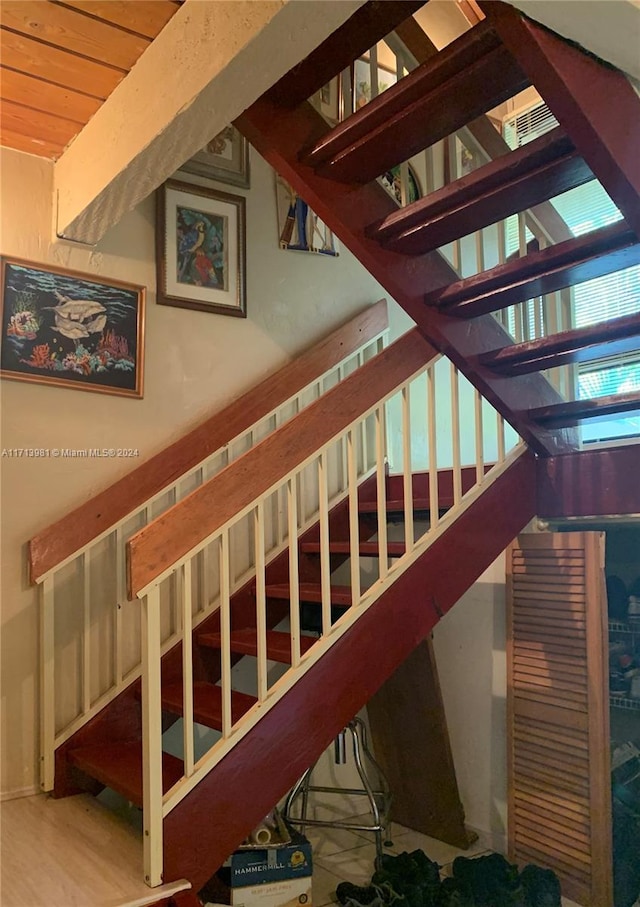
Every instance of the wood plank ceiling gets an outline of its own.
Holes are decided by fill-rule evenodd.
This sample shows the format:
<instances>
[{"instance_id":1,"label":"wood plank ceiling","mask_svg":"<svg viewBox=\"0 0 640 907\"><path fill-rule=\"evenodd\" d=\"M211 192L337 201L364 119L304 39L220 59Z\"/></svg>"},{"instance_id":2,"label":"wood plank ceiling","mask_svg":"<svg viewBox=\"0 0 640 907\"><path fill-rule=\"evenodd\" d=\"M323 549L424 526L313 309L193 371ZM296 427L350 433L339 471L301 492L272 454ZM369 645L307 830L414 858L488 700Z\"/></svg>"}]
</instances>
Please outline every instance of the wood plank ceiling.
<instances>
[{"instance_id":1,"label":"wood plank ceiling","mask_svg":"<svg viewBox=\"0 0 640 907\"><path fill-rule=\"evenodd\" d=\"M68 145L132 68L140 56L179 8L180 0L3 0L0 4L0 144L43 157L57 159Z\"/></svg>"}]
</instances>

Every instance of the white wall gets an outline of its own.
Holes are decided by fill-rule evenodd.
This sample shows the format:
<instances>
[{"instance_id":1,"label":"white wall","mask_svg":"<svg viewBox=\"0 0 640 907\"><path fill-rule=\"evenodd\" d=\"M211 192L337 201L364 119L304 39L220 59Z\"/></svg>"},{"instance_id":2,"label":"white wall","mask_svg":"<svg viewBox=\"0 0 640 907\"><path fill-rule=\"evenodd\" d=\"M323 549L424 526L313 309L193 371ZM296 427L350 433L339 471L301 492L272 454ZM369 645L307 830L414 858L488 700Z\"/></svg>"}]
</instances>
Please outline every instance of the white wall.
<instances>
[{"instance_id":1,"label":"white wall","mask_svg":"<svg viewBox=\"0 0 640 907\"><path fill-rule=\"evenodd\" d=\"M1 250L4 254L140 284L148 287L144 400L138 400L8 380L0 382L1 448L123 447L140 449L140 460L68 459L1 459L2 486L2 708L1 789L4 794L30 790L36 782L38 718L38 612L36 591L27 580L26 544L28 539L163 447L366 306L386 294L344 247L338 259L279 250L273 171L256 153L252 157L252 189L241 192L247 196L247 282L248 316L247 320L155 305L154 205L151 197L127 215L93 250L63 242L51 242L52 165L46 161L3 148L1 163L2 195Z\"/></svg>"},{"instance_id":2,"label":"white wall","mask_svg":"<svg viewBox=\"0 0 640 907\"><path fill-rule=\"evenodd\" d=\"M434 632L434 646L458 784L467 825L479 832L486 846L505 853L507 809L506 723L505 572L504 555L501 555L436 626Z\"/></svg>"}]
</instances>

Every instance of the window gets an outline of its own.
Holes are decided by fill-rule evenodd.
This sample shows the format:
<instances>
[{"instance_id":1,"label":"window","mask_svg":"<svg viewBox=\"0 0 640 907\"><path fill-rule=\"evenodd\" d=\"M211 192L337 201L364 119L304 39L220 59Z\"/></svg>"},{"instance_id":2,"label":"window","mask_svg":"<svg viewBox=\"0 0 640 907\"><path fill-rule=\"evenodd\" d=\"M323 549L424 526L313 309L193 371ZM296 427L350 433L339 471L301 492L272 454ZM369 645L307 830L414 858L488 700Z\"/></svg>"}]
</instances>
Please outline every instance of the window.
<instances>
[{"instance_id":1,"label":"window","mask_svg":"<svg viewBox=\"0 0 640 907\"><path fill-rule=\"evenodd\" d=\"M640 309L640 265L576 285L573 289L573 314L575 327L583 327L621 316L637 313ZM598 181L592 181L550 200L575 237L598 229L621 219L622 215ZM631 391L640 390L640 354L635 353L579 365L576 376L578 397L584 399ZM540 103L504 121L503 130L505 139L512 148L524 145L558 125L557 121L545 103ZM600 440L640 433L640 414L636 417L613 419L605 423L596 420L583 426L583 440ZM507 254L518 249L518 224L515 216L507 226Z\"/></svg>"}]
</instances>

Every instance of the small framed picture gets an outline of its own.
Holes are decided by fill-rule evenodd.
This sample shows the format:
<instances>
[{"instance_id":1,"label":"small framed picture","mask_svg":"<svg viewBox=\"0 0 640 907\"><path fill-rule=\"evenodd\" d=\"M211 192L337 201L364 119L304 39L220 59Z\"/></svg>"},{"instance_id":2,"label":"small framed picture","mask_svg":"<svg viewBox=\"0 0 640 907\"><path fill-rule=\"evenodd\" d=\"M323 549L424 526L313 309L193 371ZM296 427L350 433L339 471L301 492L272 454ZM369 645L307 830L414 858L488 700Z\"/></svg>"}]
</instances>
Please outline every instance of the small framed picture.
<instances>
[{"instance_id":1,"label":"small framed picture","mask_svg":"<svg viewBox=\"0 0 640 907\"><path fill-rule=\"evenodd\" d=\"M166 182L157 192L157 302L162 304L246 318L245 209L245 198L227 193L172 180Z\"/></svg>"},{"instance_id":2,"label":"small framed picture","mask_svg":"<svg viewBox=\"0 0 640 907\"><path fill-rule=\"evenodd\" d=\"M2 303L1 321L0 374L5 378L96 392L142 398L143 388L145 288L139 286L47 265L16 259L2 257L0 261L2 270L0 292Z\"/></svg>"},{"instance_id":3,"label":"small framed picture","mask_svg":"<svg viewBox=\"0 0 640 907\"><path fill-rule=\"evenodd\" d=\"M199 152L192 158L180 167L182 171L243 188L249 188L250 182L249 144L234 126L229 125L216 136Z\"/></svg>"},{"instance_id":4,"label":"small framed picture","mask_svg":"<svg viewBox=\"0 0 640 907\"><path fill-rule=\"evenodd\" d=\"M318 91L318 108L323 117L333 126L337 125L341 118L342 97L341 96L341 77L335 77Z\"/></svg>"}]
</instances>

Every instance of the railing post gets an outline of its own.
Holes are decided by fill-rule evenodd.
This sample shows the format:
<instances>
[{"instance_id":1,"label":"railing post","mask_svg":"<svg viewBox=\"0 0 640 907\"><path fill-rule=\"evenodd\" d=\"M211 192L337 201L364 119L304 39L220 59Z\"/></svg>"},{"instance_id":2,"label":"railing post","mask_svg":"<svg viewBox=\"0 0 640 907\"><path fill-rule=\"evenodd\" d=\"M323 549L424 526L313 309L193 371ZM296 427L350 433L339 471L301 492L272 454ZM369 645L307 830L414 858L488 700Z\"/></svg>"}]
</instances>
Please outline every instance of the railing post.
<instances>
[{"instance_id":1,"label":"railing post","mask_svg":"<svg viewBox=\"0 0 640 907\"><path fill-rule=\"evenodd\" d=\"M40 586L40 624L41 670L40 718L41 730L41 761L40 786L43 791L53 790L54 782L55 718L54 629L54 577L48 576Z\"/></svg>"},{"instance_id":2,"label":"railing post","mask_svg":"<svg viewBox=\"0 0 640 907\"><path fill-rule=\"evenodd\" d=\"M143 772L143 820L144 830L143 843L145 880L149 886L154 887L162 884L163 852L163 815L162 754L161 675L160 587L156 585L141 601L142 675Z\"/></svg>"}]
</instances>

